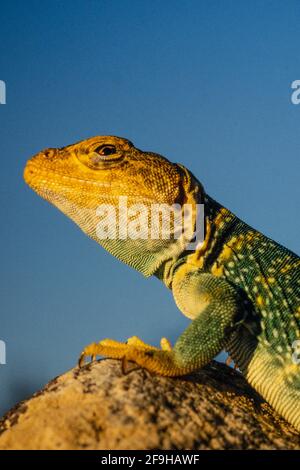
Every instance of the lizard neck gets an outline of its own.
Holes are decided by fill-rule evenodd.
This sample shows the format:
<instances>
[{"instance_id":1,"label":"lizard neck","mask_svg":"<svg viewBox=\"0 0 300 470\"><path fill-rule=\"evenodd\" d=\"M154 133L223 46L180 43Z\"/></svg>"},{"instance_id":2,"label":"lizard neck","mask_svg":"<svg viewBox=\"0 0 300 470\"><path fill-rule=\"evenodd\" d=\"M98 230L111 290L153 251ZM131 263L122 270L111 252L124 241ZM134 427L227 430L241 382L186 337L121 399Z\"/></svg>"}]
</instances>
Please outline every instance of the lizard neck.
<instances>
[{"instance_id":1,"label":"lizard neck","mask_svg":"<svg viewBox=\"0 0 300 470\"><path fill-rule=\"evenodd\" d=\"M205 203L205 237L204 241L195 251L194 255L191 257L190 262L194 262L205 271L209 270L212 265L218 257L220 253L224 248L227 242L240 225L246 225L234 214L229 210L220 204L208 195L205 195L204 205Z\"/></svg>"},{"instance_id":2,"label":"lizard neck","mask_svg":"<svg viewBox=\"0 0 300 470\"><path fill-rule=\"evenodd\" d=\"M177 269L183 264L187 264L192 265L203 271L209 271L223 249L226 242L231 236L237 225L243 223L233 213L224 207L208 195L206 193L203 200L204 202L204 235L204 241L199 244L194 251L185 250L179 255L177 259L167 259L154 274L169 288L172 288L172 280Z\"/></svg>"}]
</instances>

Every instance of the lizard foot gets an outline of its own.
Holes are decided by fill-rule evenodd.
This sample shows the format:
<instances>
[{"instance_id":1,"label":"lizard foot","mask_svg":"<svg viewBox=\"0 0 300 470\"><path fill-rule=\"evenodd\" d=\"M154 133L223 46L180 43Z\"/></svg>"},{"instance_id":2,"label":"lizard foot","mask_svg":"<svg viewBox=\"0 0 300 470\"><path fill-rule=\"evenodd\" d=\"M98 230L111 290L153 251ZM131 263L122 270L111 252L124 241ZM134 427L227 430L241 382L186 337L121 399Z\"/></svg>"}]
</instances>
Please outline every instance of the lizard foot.
<instances>
[{"instance_id":1,"label":"lizard foot","mask_svg":"<svg viewBox=\"0 0 300 470\"><path fill-rule=\"evenodd\" d=\"M138 365L152 372L167 376L183 375L186 371L177 365L174 356L171 344L166 338L161 338L161 349L152 346L145 343L140 339L135 336L128 339L126 343L122 343L111 339L105 339L97 343L92 343L85 348L81 354L78 362L79 368L84 365L86 357L91 357L94 361L98 355L122 360L123 371L128 361L134 362Z\"/></svg>"}]
</instances>

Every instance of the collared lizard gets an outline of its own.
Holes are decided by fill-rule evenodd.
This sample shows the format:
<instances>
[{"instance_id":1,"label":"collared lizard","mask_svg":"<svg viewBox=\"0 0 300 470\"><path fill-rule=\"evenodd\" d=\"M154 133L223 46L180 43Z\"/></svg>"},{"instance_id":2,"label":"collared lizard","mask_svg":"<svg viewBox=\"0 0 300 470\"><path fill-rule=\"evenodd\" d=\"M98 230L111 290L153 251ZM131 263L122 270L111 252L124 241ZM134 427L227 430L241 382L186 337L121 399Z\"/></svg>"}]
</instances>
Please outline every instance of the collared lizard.
<instances>
[{"instance_id":1,"label":"collared lizard","mask_svg":"<svg viewBox=\"0 0 300 470\"><path fill-rule=\"evenodd\" d=\"M173 347L166 338L162 338L160 348L150 346L135 336L122 343L108 339L86 346L79 359L82 366L87 355L94 358L99 355L133 362L152 372L167 376L185 375L205 365L224 349L228 352L252 386L288 421L300 432L300 365L295 352L300 338L300 260L298 256L249 226L209 196L199 181L184 166L172 163L160 155L139 150L127 139L110 136L97 136L60 149L45 149L28 161L23 175L27 184L41 196L56 206L76 223L83 231L116 257L147 276L155 275L172 291L177 307L192 321ZM179 237L149 237L137 239L122 237L98 239L97 230L99 218L98 206L105 204L116 209L121 196L126 197L130 204L141 204L150 210L152 204L183 205L190 204L192 226L195 226L197 205L204 204L205 239L192 250L188 249L193 233ZM144 228L148 228L149 219L144 219Z\"/></svg>"}]
</instances>

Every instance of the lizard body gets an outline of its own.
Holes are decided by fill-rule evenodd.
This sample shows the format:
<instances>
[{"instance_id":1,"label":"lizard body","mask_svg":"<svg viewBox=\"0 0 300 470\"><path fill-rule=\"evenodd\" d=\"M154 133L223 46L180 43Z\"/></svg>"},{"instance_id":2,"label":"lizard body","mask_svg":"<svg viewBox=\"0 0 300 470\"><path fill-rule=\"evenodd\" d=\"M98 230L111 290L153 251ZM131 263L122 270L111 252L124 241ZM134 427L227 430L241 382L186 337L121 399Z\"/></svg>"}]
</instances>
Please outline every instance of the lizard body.
<instances>
[{"instance_id":1,"label":"lizard body","mask_svg":"<svg viewBox=\"0 0 300 470\"><path fill-rule=\"evenodd\" d=\"M192 321L172 348L167 339L162 337L161 348L151 347L135 336L122 343L108 339L86 346L79 361L82 366L85 357L100 355L134 362L150 371L167 376L180 376L191 372L205 365L223 349L227 350L249 382L276 410L300 431L300 365L295 352L299 351L300 329L300 260L298 256L252 228L211 198L204 190L200 182L185 167L170 162L160 155L139 150L128 140L108 135L91 138L60 149L46 149L29 160L23 176L29 186L75 221L84 232L103 246L109 252L146 276L155 275L171 289L177 306ZM98 239L97 228L99 217L98 207L102 204L117 208L120 197L126 197L131 204L142 204L147 208L156 203L183 206L188 203L191 208L191 220L194 228L197 204L204 204L205 238L192 250L187 248L194 232L178 238L147 237L136 239L124 237ZM149 219L139 219L142 230L149 229ZM123 219L116 222L120 228Z\"/></svg>"}]
</instances>

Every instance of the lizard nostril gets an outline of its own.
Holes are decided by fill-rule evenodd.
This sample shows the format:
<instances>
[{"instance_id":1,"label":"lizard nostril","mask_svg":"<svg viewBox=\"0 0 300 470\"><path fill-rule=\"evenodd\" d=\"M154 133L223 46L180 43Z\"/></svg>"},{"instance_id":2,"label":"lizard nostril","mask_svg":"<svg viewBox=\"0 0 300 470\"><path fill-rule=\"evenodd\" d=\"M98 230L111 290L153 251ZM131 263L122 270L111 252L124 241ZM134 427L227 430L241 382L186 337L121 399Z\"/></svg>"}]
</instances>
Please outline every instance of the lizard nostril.
<instances>
[{"instance_id":1,"label":"lizard nostril","mask_svg":"<svg viewBox=\"0 0 300 470\"><path fill-rule=\"evenodd\" d=\"M47 158L52 158L56 155L57 151L55 148L48 148L43 151L44 156Z\"/></svg>"}]
</instances>

